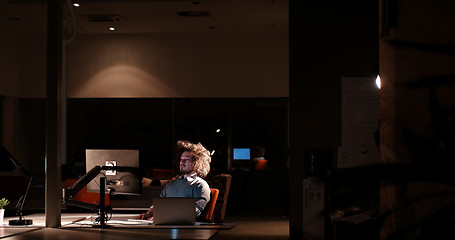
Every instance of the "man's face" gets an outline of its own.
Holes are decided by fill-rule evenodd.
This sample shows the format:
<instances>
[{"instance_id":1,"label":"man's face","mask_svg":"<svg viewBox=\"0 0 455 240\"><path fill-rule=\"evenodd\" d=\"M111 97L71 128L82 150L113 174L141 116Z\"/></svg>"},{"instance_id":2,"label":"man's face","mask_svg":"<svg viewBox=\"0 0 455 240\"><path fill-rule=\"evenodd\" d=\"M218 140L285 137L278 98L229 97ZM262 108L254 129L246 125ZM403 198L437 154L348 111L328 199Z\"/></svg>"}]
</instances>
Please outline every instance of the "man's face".
<instances>
[{"instance_id":1,"label":"man's face","mask_svg":"<svg viewBox=\"0 0 455 240\"><path fill-rule=\"evenodd\" d=\"M180 158L180 173L183 174L191 173L193 170L192 162L193 156L191 152L187 151L186 151L184 152L183 152Z\"/></svg>"}]
</instances>

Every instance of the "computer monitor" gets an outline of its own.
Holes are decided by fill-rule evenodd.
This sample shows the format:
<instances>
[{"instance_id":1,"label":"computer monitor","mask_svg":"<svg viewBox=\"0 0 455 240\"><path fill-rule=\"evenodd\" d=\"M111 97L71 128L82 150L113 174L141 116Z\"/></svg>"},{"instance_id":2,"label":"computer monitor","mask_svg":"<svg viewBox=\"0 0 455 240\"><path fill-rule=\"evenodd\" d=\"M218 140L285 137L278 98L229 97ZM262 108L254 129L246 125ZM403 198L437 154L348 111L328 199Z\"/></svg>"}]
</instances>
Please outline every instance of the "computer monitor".
<instances>
[{"instance_id":1,"label":"computer monitor","mask_svg":"<svg viewBox=\"0 0 455 240\"><path fill-rule=\"evenodd\" d=\"M233 160L250 160L250 148L233 148Z\"/></svg>"},{"instance_id":2,"label":"computer monitor","mask_svg":"<svg viewBox=\"0 0 455 240\"><path fill-rule=\"evenodd\" d=\"M105 192L115 195L138 195L142 194L142 180L139 174L139 150L97 149L86 149L86 171L89 172L93 167L98 166L102 167L107 166L116 167L122 167L122 170L102 170L100 174L87 184L87 191L100 193L100 178L105 177L106 181L105 188Z\"/></svg>"}]
</instances>

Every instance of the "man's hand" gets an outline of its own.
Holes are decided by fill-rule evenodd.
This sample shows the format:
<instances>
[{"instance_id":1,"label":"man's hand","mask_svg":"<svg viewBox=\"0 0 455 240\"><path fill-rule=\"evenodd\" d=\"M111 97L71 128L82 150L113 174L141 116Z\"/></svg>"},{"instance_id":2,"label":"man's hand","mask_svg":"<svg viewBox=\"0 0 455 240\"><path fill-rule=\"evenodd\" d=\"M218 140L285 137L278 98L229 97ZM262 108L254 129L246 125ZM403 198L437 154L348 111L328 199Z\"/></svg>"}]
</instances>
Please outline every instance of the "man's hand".
<instances>
[{"instance_id":1,"label":"man's hand","mask_svg":"<svg viewBox=\"0 0 455 240\"><path fill-rule=\"evenodd\" d=\"M144 219L145 213L141 213L141 214L133 218L136 219Z\"/></svg>"},{"instance_id":2,"label":"man's hand","mask_svg":"<svg viewBox=\"0 0 455 240\"><path fill-rule=\"evenodd\" d=\"M146 213L142 213L134 218L135 219L149 220L153 220L153 207L151 207Z\"/></svg>"},{"instance_id":3,"label":"man's hand","mask_svg":"<svg viewBox=\"0 0 455 240\"><path fill-rule=\"evenodd\" d=\"M134 219L149 220L153 220L153 216L148 215L147 213L141 213L141 214L135 217Z\"/></svg>"}]
</instances>

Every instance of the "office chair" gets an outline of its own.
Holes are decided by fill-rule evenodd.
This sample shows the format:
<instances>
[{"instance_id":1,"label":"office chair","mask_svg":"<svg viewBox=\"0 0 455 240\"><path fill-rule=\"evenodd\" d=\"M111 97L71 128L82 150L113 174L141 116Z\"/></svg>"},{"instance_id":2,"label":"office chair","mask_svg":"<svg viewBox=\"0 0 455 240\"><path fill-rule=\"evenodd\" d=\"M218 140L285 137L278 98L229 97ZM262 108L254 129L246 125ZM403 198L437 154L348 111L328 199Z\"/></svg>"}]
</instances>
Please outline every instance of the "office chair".
<instances>
[{"instance_id":1,"label":"office chair","mask_svg":"<svg viewBox=\"0 0 455 240\"><path fill-rule=\"evenodd\" d=\"M267 165L267 162L269 161L262 159L259 160L258 159L255 165L255 170L265 170Z\"/></svg>"},{"instance_id":2,"label":"office chair","mask_svg":"<svg viewBox=\"0 0 455 240\"><path fill-rule=\"evenodd\" d=\"M213 215L216 203L218 198L219 190L214 188L212 188L210 190L211 192L210 196L210 200L205 207L203 212L199 218L198 221L209 222L213 222Z\"/></svg>"},{"instance_id":3,"label":"office chair","mask_svg":"<svg viewBox=\"0 0 455 240\"><path fill-rule=\"evenodd\" d=\"M227 204L228 200L229 191L230 189L232 176L229 174L219 174L209 179L211 180L208 180L210 186L219 190L219 192L217 200L215 204L215 208L213 213L212 222L216 222L219 223L223 221L226 211Z\"/></svg>"}]
</instances>

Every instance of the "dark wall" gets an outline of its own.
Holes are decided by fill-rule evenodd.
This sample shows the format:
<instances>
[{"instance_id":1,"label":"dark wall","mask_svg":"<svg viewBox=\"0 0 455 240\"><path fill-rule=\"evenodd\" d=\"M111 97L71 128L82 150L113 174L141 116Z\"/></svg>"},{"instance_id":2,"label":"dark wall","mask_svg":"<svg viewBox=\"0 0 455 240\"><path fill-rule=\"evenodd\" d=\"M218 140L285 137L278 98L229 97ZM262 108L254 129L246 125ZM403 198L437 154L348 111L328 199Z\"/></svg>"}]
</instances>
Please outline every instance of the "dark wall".
<instances>
[{"instance_id":1,"label":"dark wall","mask_svg":"<svg viewBox=\"0 0 455 240\"><path fill-rule=\"evenodd\" d=\"M212 160L212 168L217 171L225 171L227 167L227 156L229 134L233 147L252 147L257 144L266 148L266 155L270 160L270 167L279 167L285 162L287 150L287 99L150 99L133 98L131 99L68 99L68 149L67 168L72 172L65 172L61 175L75 177L85 170L83 166L85 162L84 151L89 148L108 148L127 149L131 148L140 150L140 160L144 175L150 177L151 170L155 168L176 168L174 152L173 151L176 141L183 139L201 143L210 151L215 150Z\"/></svg>"},{"instance_id":2,"label":"dark wall","mask_svg":"<svg viewBox=\"0 0 455 240\"><path fill-rule=\"evenodd\" d=\"M352 0L334 1L295 1L290 1L290 120L290 144L291 148L290 179L291 196L290 239L313 239L306 235L302 217L303 205L304 151L311 148L326 149L332 152L333 158L329 164L329 168L336 166L337 148L341 143L341 77L366 77L373 76L373 70L379 59L378 44L378 1L356 1Z\"/></svg>"},{"instance_id":3,"label":"dark wall","mask_svg":"<svg viewBox=\"0 0 455 240\"><path fill-rule=\"evenodd\" d=\"M156 168L171 168L172 164L168 161L172 158L172 116L171 100L163 99L120 99L113 98L109 99L69 99L67 107L68 113L67 124L67 169L72 172L62 172L62 178L69 177L78 177L78 175L85 173L85 149L139 149L141 166L149 166L148 161L153 161Z\"/></svg>"},{"instance_id":4,"label":"dark wall","mask_svg":"<svg viewBox=\"0 0 455 240\"><path fill-rule=\"evenodd\" d=\"M384 217L380 227L381 239L455 239L453 228L455 224L455 186L453 170L455 166L455 121L455 100L454 96L455 88L455 29L454 1L382 1L383 7L381 12L383 28L381 29L380 50L381 77L383 80L380 103L381 165L385 167L381 174L380 214Z\"/></svg>"},{"instance_id":5,"label":"dark wall","mask_svg":"<svg viewBox=\"0 0 455 240\"><path fill-rule=\"evenodd\" d=\"M45 99L19 99L19 106L19 153L16 157L27 171L31 172L35 177L35 181L37 181L44 178L45 166L45 123L46 119L45 112Z\"/></svg>"}]
</instances>

